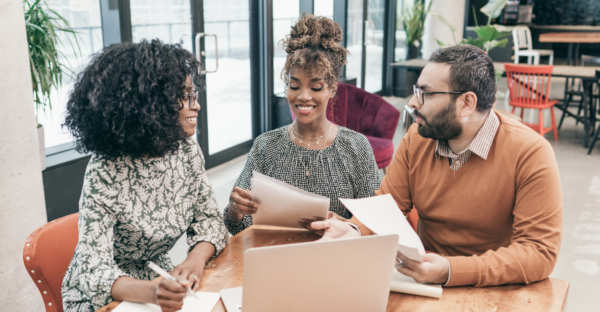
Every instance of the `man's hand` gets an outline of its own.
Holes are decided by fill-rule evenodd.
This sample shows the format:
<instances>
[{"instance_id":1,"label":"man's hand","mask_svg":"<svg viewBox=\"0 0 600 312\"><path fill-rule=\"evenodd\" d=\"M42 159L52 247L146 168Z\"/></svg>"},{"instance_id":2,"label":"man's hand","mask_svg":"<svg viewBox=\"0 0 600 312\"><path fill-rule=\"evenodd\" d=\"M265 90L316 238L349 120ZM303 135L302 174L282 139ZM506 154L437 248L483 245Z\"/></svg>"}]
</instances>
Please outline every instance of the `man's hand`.
<instances>
[{"instance_id":1,"label":"man's hand","mask_svg":"<svg viewBox=\"0 0 600 312\"><path fill-rule=\"evenodd\" d=\"M356 230L347 223L339 220L328 219L324 221L317 221L312 223L311 226L314 230L324 230L323 237L319 240L326 241L336 239L350 238L359 237L361 236Z\"/></svg>"},{"instance_id":2,"label":"man's hand","mask_svg":"<svg viewBox=\"0 0 600 312\"><path fill-rule=\"evenodd\" d=\"M436 254L429 253L429 254L422 255L423 262L418 262L410 259L401 253L398 252L398 258L403 262L404 266L397 268L399 272L414 279L420 283L425 283L444 284L447 282L449 274L449 269L448 260L443 257Z\"/></svg>"},{"instance_id":3,"label":"man's hand","mask_svg":"<svg viewBox=\"0 0 600 312\"><path fill-rule=\"evenodd\" d=\"M325 230L317 230L315 229L311 226L313 222L320 221L324 221L325 219L321 217L314 217L313 219L309 219L303 218L298 222L299 225L320 236L324 236ZM344 218L335 213L336 212L329 211L327 215L327 220L335 220L346 221L348 220Z\"/></svg>"}]
</instances>

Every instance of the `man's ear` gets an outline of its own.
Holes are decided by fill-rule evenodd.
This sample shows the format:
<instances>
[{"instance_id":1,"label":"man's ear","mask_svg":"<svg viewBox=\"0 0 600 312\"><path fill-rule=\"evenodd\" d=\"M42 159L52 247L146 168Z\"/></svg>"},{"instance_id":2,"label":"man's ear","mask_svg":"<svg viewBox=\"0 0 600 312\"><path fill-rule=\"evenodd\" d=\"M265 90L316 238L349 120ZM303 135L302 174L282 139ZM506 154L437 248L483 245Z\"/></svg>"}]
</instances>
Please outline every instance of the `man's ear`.
<instances>
[{"instance_id":1,"label":"man's ear","mask_svg":"<svg viewBox=\"0 0 600 312\"><path fill-rule=\"evenodd\" d=\"M459 117L467 117L473 113L477 108L477 97L475 93L470 91L465 93L464 94L456 100L460 100L461 104L460 110L459 113Z\"/></svg>"}]
</instances>

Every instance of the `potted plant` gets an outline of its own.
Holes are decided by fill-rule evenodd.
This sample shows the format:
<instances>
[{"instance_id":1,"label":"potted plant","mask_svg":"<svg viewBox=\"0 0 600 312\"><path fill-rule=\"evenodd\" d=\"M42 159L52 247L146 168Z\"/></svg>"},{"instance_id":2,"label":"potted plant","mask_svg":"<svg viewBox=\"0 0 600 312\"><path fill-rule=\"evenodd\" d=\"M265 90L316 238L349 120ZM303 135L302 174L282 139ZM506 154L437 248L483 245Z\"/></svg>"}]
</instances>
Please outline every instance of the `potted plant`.
<instances>
[{"instance_id":1,"label":"potted plant","mask_svg":"<svg viewBox=\"0 0 600 312\"><path fill-rule=\"evenodd\" d=\"M406 44L406 60L411 59L418 58L423 34L425 19L430 10L432 1L426 9L421 0L416 0L410 9L409 7L401 18L401 20L406 37L405 46Z\"/></svg>"},{"instance_id":2,"label":"potted plant","mask_svg":"<svg viewBox=\"0 0 600 312\"><path fill-rule=\"evenodd\" d=\"M483 50L487 53L492 49L496 47L505 47L508 42L507 38L511 33L503 30L504 26L491 25L491 21L499 16L507 2L507 0L490 0L480 11L488 17L487 25L479 26L477 20L474 7L473 8L473 14L476 26L474 30L477 35L477 38L465 38L457 43L456 39L454 36L455 27L449 23L442 20L451 30L452 32L455 45L458 44L468 44L475 46ZM446 46L440 40L435 39L440 47Z\"/></svg>"},{"instance_id":3,"label":"potted plant","mask_svg":"<svg viewBox=\"0 0 600 312\"><path fill-rule=\"evenodd\" d=\"M45 114L47 108L49 112L52 108L50 96L51 89L59 87L62 81L63 74L68 73L72 73L71 69L63 63L64 56L58 49L58 45L62 43L59 37L60 32L66 33L73 36L77 45L77 50L72 43L70 38L67 36L76 55L80 51L75 31L69 27L67 20L55 11L49 8L44 0L24 0L24 15L26 27L26 32L28 44L33 96L36 109L36 120L38 135L42 170L45 170L45 153L44 130L43 126L37 122L37 117L41 110Z\"/></svg>"}]
</instances>

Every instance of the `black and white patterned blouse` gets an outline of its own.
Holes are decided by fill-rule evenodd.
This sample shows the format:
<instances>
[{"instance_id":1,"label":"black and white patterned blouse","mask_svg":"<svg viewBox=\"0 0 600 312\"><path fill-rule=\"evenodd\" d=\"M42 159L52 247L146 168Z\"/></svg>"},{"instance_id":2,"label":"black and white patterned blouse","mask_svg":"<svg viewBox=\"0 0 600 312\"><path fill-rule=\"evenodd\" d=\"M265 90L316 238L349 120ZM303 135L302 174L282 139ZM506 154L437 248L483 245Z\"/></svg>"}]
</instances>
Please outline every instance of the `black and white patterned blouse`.
<instances>
[{"instance_id":1,"label":"black and white patterned blouse","mask_svg":"<svg viewBox=\"0 0 600 312\"><path fill-rule=\"evenodd\" d=\"M330 198L330 210L345 218L351 218L351 214L337 198L361 198L374 196L374 192L379 188L380 184L377 165L370 144L365 136L352 130L339 126L338 134L330 146L321 151L308 149L297 145L292 142L288 133L288 127L286 126L265 133L256 138L247 159L245 166L234 186L244 189L250 189L253 170L282 181L307 191ZM252 225L252 215L244 215L241 221L236 223L230 220L227 215L231 201L224 211L224 221L229 231L234 235ZM309 168L311 174L307 177L305 168Z\"/></svg>"},{"instance_id":2,"label":"black and white patterned blouse","mask_svg":"<svg viewBox=\"0 0 600 312\"><path fill-rule=\"evenodd\" d=\"M112 301L110 292L114 281L121 276L129 276L136 279L149 280L156 278L157 274L146 266L147 261L153 261L169 272L174 267L167 253L183 234L187 233L187 242L191 249L199 242L213 243L217 254L223 250L227 242L227 233L210 184L206 176L202 152L195 141L188 139L189 144L181 146L178 152L159 158L134 158L126 156L111 160L93 156L87 166L79 207L79 239L74 255L65 275L62 286L64 312L93 312Z\"/></svg>"}]
</instances>

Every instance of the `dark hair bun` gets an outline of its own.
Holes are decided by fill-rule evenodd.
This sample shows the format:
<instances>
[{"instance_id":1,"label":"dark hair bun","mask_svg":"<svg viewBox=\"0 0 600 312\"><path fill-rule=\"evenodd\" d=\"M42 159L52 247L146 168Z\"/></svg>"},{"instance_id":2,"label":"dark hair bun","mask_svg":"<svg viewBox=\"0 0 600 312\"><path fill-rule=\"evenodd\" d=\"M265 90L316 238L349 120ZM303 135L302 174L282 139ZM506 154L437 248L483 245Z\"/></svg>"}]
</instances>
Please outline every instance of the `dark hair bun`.
<instances>
[{"instance_id":1,"label":"dark hair bun","mask_svg":"<svg viewBox=\"0 0 600 312\"><path fill-rule=\"evenodd\" d=\"M305 13L299 21L293 26L291 32L283 42L284 47L287 53L291 53L298 49L311 48L315 48L319 47L336 53L345 58L347 53L344 47L341 46L343 35L342 30L339 24L328 18L324 17L315 17Z\"/></svg>"},{"instance_id":2,"label":"dark hair bun","mask_svg":"<svg viewBox=\"0 0 600 312\"><path fill-rule=\"evenodd\" d=\"M319 75L323 75L324 80L334 93L337 91L337 84L341 71L341 67L347 63L346 58L348 52L341 44L343 37L342 29L339 24L328 18L324 17L317 17L305 13L292 28L290 34L285 37L281 42L284 49L288 54L285 66L281 74L282 79L286 85L289 83L288 78L290 71L294 68L303 68L308 76Z\"/></svg>"}]
</instances>

